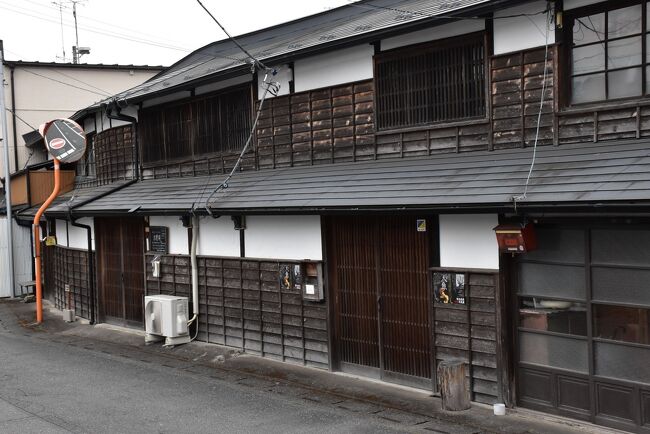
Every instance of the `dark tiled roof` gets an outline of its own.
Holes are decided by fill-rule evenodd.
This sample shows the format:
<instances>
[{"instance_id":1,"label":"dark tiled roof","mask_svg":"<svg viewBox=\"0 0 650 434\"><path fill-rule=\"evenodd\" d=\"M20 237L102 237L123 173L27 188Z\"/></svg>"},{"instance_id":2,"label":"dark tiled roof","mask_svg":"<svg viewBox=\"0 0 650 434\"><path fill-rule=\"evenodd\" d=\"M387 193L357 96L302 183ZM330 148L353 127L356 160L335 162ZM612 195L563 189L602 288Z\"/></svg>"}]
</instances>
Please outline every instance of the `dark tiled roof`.
<instances>
[{"instance_id":1,"label":"dark tiled roof","mask_svg":"<svg viewBox=\"0 0 650 434\"><path fill-rule=\"evenodd\" d=\"M216 213L259 212L318 212L335 210L425 208L434 210L457 209L511 209L513 196L521 195L531 162L532 148L374 161L245 172L235 174L227 189L214 195L212 206ZM526 199L519 202L520 206L543 204L575 205L579 206L619 202L644 202L650 205L650 141L628 141L540 147ZM210 192L223 178L223 174L210 177L175 178L142 181L76 209L82 215L105 215L132 212L138 214L179 214L192 209L194 203L201 208Z\"/></svg>"},{"instance_id":2,"label":"dark tiled roof","mask_svg":"<svg viewBox=\"0 0 650 434\"><path fill-rule=\"evenodd\" d=\"M316 47L333 46L354 38L358 39L401 26L406 27L428 21L434 21L436 16L464 12L474 6L503 3L505 0L400 0L366 0L296 20L236 37L237 41L259 60L273 60L289 54L305 52ZM148 81L131 89L116 95L117 99L127 98L132 100L163 91L213 75L237 68L250 70L246 56L229 40L220 40L195 51ZM450 22L447 18L437 23Z\"/></svg>"}]
</instances>

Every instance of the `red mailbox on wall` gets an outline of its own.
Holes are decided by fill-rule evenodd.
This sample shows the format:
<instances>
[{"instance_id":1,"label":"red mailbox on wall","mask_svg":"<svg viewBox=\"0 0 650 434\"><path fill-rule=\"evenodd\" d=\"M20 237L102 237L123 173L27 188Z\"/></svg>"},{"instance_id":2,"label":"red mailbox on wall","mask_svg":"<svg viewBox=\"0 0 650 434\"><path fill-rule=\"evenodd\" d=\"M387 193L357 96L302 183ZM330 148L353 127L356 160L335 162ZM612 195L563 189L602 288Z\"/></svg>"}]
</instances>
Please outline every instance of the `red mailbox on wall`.
<instances>
[{"instance_id":1,"label":"red mailbox on wall","mask_svg":"<svg viewBox=\"0 0 650 434\"><path fill-rule=\"evenodd\" d=\"M500 252L523 253L533 250L537 247L537 243L534 228L532 222L525 225L517 224L503 224L494 228L496 235Z\"/></svg>"}]
</instances>

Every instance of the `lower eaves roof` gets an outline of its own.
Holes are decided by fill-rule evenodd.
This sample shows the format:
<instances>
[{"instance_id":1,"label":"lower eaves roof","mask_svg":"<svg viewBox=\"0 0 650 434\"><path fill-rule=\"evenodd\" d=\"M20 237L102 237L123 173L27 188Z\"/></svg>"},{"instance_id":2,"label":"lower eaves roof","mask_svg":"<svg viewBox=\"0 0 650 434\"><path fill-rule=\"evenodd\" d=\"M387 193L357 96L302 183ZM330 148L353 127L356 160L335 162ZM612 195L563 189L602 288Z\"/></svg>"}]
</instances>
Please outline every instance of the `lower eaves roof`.
<instances>
[{"instance_id":1,"label":"lower eaves roof","mask_svg":"<svg viewBox=\"0 0 650 434\"><path fill-rule=\"evenodd\" d=\"M506 150L437 155L409 158L297 167L235 173L227 188L215 194L211 202L211 208L215 214L258 213L313 213L361 209L383 210L406 209L456 210L461 209L513 209L512 197L522 195L533 155L532 147ZM518 201L518 207L623 205L650 205L650 140L635 140L539 147L526 198ZM144 180L76 208L75 215L108 215L121 214L144 215L183 214L195 208L201 213L209 193L225 178L222 173L213 176Z\"/></svg>"}]
</instances>

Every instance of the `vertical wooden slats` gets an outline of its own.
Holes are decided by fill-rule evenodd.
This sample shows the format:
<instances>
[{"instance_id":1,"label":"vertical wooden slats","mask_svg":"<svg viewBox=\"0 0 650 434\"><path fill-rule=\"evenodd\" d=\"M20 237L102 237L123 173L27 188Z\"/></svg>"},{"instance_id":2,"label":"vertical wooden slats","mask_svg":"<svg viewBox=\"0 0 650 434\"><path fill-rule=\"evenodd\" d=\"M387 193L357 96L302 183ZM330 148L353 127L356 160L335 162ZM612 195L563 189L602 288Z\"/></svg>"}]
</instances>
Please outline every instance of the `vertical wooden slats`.
<instances>
[{"instance_id":1,"label":"vertical wooden slats","mask_svg":"<svg viewBox=\"0 0 650 434\"><path fill-rule=\"evenodd\" d=\"M110 183L119 180L130 179L133 175L134 164L133 147L133 126L127 125L106 130L96 135L93 141L97 184L101 185Z\"/></svg>"}]
</instances>

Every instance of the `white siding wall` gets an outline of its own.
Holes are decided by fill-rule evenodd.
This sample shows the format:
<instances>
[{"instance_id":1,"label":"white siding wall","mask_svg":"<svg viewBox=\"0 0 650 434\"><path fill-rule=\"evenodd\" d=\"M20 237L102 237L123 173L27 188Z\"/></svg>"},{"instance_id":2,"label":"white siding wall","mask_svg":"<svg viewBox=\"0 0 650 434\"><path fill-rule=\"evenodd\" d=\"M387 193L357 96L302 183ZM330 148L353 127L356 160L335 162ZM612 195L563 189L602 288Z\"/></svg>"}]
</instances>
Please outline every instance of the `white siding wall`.
<instances>
[{"instance_id":1,"label":"white siding wall","mask_svg":"<svg viewBox=\"0 0 650 434\"><path fill-rule=\"evenodd\" d=\"M475 268L484 269L499 269L499 257L497 240L493 228L498 225L498 216L494 214L479 214L477 215L440 215L439 219L440 247L440 259L441 267Z\"/></svg>"},{"instance_id":2,"label":"white siding wall","mask_svg":"<svg viewBox=\"0 0 650 434\"><path fill-rule=\"evenodd\" d=\"M164 226L168 227L168 232L169 254L189 254L188 237L188 230L183 226L182 222L178 216L151 216L149 219L149 226Z\"/></svg>"},{"instance_id":3,"label":"white siding wall","mask_svg":"<svg viewBox=\"0 0 650 434\"><path fill-rule=\"evenodd\" d=\"M223 216L217 219L210 217L200 219L199 233L198 254L210 256L227 256L240 257L240 232L234 229L234 224L229 216Z\"/></svg>"},{"instance_id":4,"label":"white siding wall","mask_svg":"<svg viewBox=\"0 0 650 434\"><path fill-rule=\"evenodd\" d=\"M494 54L501 54L543 46L545 45L545 32L547 31L546 14L539 14L532 16L526 16L498 19L494 19ZM536 1L523 5L501 10L495 13L495 18L512 15L523 14L534 14L545 10L546 6L546 2L542 1ZM555 42L554 30L552 26L547 26L550 27L548 39L548 43L551 44Z\"/></svg>"},{"instance_id":5,"label":"white siding wall","mask_svg":"<svg viewBox=\"0 0 650 434\"><path fill-rule=\"evenodd\" d=\"M563 7L564 10L568 10L573 9L580 7L602 2L602 0L564 0Z\"/></svg>"},{"instance_id":6,"label":"white siding wall","mask_svg":"<svg viewBox=\"0 0 650 434\"><path fill-rule=\"evenodd\" d=\"M322 260L322 249L320 216L313 216L247 216L246 220L245 245L245 251L246 257L261 258L298 260L303 259Z\"/></svg>"},{"instance_id":7,"label":"white siding wall","mask_svg":"<svg viewBox=\"0 0 650 434\"><path fill-rule=\"evenodd\" d=\"M13 249L15 294L19 294L19 282L32 281L32 258L30 228L17 225L14 220L12 225L13 235ZM7 269L7 245L6 216L0 216L0 298L13 296L14 292L9 286L9 273Z\"/></svg>"},{"instance_id":8,"label":"white siding wall","mask_svg":"<svg viewBox=\"0 0 650 434\"><path fill-rule=\"evenodd\" d=\"M86 229L73 226L71 223L68 223L68 233L69 243L68 247L79 249L87 250L87 233ZM88 225L91 227L91 234L92 246L93 252L95 249L94 220L92 218L84 218L76 220L78 223Z\"/></svg>"},{"instance_id":9,"label":"white siding wall","mask_svg":"<svg viewBox=\"0 0 650 434\"><path fill-rule=\"evenodd\" d=\"M450 23L397 36L385 39L381 41L381 49L382 51L404 46L425 42L476 32L481 31L485 29L485 20L468 20Z\"/></svg>"},{"instance_id":10,"label":"white siding wall","mask_svg":"<svg viewBox=\"0 0 650 434\"><path fill-rule=\"evenodd\" d=\"M334 51L294 61L294 83L296 92L347 83L365 79L373 78L373 64L372 57L374 53L374 47L368 44Z\"/></svg>"},{"instance_id":11,"label":"white siding wall","mask_svg":"<svg viewBox=\"0 0 650 434\"><path fill-rule=\"evenodd\" d=\"M61 219L55 219L55 229L56 233L57 245L68 247L68 232L67 228L66 221Z\"/></svg>"}]
</instances>

